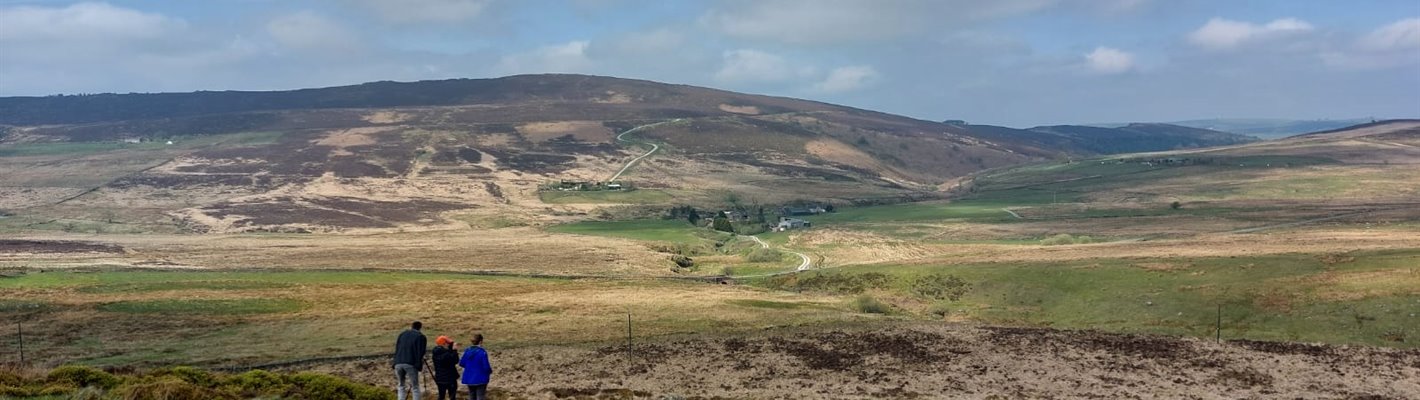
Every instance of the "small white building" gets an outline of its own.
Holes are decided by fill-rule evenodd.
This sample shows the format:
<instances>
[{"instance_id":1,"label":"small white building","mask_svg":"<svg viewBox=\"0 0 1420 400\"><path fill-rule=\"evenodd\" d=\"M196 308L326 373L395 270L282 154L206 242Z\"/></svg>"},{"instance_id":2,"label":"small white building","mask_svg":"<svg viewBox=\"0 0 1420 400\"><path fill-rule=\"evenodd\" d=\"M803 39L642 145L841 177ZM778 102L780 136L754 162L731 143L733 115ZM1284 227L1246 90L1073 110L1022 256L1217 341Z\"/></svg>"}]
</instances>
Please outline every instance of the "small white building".
<instances>
[{"instance_id":1,"label":"small white building","mask_svg":"<svg viewBox=\"0 0 1420 400\"><path fill-rule=\"evenodd\" d=\"M811 222L802 219L782 217L774 229L775 231L780 232L796 229L802 229L811 227Z\"/></svg>"}]
</instances>

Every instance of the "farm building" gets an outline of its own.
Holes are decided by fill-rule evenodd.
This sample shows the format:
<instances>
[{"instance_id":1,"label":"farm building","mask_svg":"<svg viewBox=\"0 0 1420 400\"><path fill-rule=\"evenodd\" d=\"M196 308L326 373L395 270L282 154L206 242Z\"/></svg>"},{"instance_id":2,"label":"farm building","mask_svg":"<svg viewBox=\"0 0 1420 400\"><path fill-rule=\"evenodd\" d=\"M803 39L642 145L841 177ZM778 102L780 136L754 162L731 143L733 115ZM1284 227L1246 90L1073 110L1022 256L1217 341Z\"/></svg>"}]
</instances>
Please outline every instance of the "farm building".
<instances>
[{"instance_id":1,"label":"farm building","mask_svg":"<svg viewBox=\"0 0 1420 400\"><path fill-rule=\"evenodd\" d=\"M811 227L811 222L800 219L783 217L775 227L774 230L779 232L796 229L802 229Z\"/></svg>"}]
</instances>

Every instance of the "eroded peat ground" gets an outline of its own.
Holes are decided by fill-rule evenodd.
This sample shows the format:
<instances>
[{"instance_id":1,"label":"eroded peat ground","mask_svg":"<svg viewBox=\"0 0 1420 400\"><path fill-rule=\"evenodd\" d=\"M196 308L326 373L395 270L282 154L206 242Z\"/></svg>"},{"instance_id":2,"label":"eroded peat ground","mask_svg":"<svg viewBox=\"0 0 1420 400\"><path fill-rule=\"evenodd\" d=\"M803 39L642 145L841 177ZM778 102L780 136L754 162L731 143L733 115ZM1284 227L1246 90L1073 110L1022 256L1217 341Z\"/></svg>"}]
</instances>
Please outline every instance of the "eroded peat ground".
<instances>
[{"instance_id":1,"label":"eroded peat ground","mask_svg":"<svg viewBox=\"0 0 1420 400\"><path fill-rule=\"evenodd\" d=\"M733 337L698 336L664 338L634 345L630 363L625 342L580 346L542 346L495 350L492 355L499 368L497 391L504 398L654 398L668 394L690 398L1081 398L1114 399L1153 398L1204 399L1269 398L1402 399L1420 392L1420 351L1358 347L1242 341L1211 342L1205 340L1038 328L980 327L938 323L901 323L833 328L786 328ZM306 365L299 368L335 373L378 384L387 380L382 358Z\"/></svg>"}]
</instances>

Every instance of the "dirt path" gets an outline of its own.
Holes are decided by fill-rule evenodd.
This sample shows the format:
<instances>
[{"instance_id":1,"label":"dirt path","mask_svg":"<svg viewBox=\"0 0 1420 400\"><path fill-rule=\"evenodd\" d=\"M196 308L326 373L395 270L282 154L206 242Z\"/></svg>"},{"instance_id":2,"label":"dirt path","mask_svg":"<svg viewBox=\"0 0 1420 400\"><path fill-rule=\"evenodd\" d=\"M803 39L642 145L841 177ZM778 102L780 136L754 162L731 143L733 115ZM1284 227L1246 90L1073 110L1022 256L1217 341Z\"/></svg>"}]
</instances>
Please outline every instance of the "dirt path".
<instances>
[{"instance_id":1,"label":"dirt path","mask_svg":"<svg viewBox=\"0 0 1420 400\"><path fill-rule=\"evenodd\" d=\"M1015 212L1007 208L1002 208L1002 211L1004 211L1008 213L1013 217L1017 219L1025 219Z\"/></svg>"},{"instance_id":2,"label":"dirt path","mask_svg":"<svg viewBox=\"0 0 1420 400\"><path fill-rule=\"evenodd\" d=\"M1266 225L1248 228L1234 230L1226 232L1235 234L1246 233L1253 233L1267 230L1292 227L1319 222L1323 222L1363 214L1379 211L1379 209L1373 209L1333 215L1325 217L1315 218L1285 223Z\"/></svg>"},{"instance_id":3,"label":"dirt path","mask_svg":"<svg viewBox=\"0 0 1420 400\"><path fill-rule=\"evenodd\" d=\"M614 175L606 182L610 183L616 180L635 164L641 160L655 153L660 148L658 144L647 141L642 143L650 144L652 148L644 154L629 161ZM643 125L632 128L616 136L616 140L629 143L638 143L625 139L625 135L632 133L639 130L669 123L679 122L682 119L673 119L675 120L665 121Z\"/></svg>"},{"instance_id":4,"label":"dirt path","mask_svg":"<svg viewBox=\"0 0 1420 400\"><path fill-rule=\"evenodd\" d=\"M803 271L811 268L811 261L810 257L803 253L781 249L783 251L796 255L801 259L801 263L796 267L795 271ZM747 236L761 246L761 248L767 249L771 248L768 243L755 236Z\"/></svg>"}]
</instances>

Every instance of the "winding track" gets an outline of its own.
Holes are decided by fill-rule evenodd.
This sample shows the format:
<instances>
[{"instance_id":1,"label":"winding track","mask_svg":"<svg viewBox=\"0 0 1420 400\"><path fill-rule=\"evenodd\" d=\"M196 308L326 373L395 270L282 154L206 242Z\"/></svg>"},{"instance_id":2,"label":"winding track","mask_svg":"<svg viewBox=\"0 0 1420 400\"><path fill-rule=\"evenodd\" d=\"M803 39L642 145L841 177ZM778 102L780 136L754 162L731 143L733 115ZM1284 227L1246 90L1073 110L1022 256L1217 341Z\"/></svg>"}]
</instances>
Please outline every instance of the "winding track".
<instances>
[{"instance_id":1,"label":"winding track","mask_svg":"<svg viewBox=\"0 0 1420 400\"><path fill-rule=\"evenodd\" d=\"M782 250L794 254L799 257L800 257L801 261L800 265L796 267L795 271L803 271L811 268L811 259L805 254L787 250ZM761 247L766 249L770 248L768 243L755 236L745 236L758 243Z\"/></svg>"},{"instance_id":2,"label":"winding track","mask_svg":"<svg viewBox=\"0 0 1420 400\"><path fill-rule=\"evenodd\" d=\"M637 162L651 155L660 149L658 144L647 141L643 143L651 144L652 148L648 152L629 161L614 175L606 181L609 183L615 181ZM643 129L669 123L679 122L682 119L673 119L675 120L665 121L643 125L632 128L616 136L616 140L624 142L635 143L624 138L624 136L633 132Z\"/></svg>"}]
</instances>

